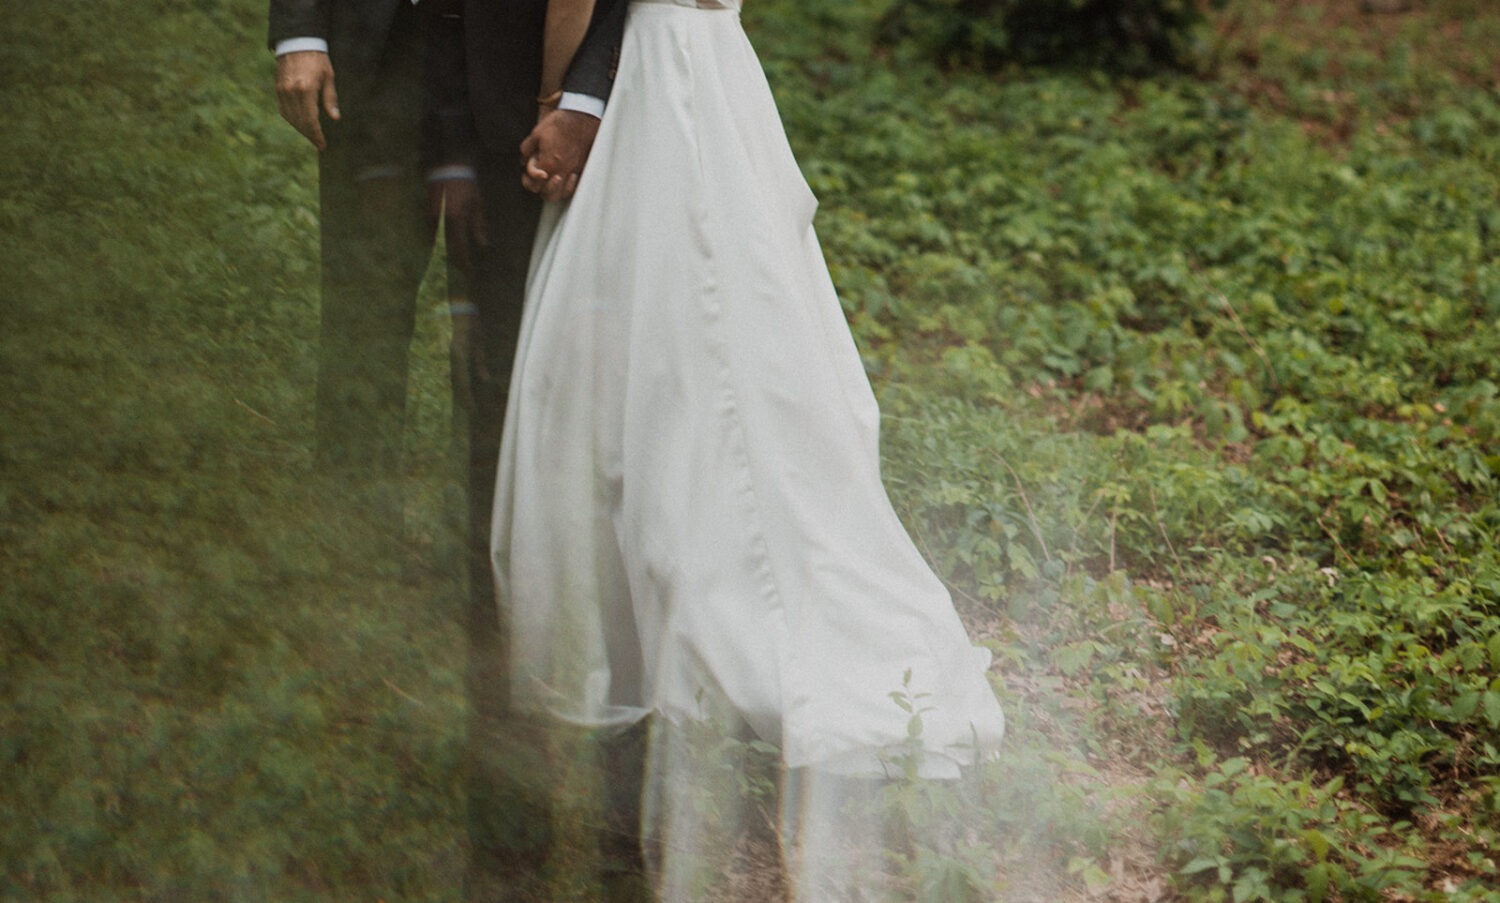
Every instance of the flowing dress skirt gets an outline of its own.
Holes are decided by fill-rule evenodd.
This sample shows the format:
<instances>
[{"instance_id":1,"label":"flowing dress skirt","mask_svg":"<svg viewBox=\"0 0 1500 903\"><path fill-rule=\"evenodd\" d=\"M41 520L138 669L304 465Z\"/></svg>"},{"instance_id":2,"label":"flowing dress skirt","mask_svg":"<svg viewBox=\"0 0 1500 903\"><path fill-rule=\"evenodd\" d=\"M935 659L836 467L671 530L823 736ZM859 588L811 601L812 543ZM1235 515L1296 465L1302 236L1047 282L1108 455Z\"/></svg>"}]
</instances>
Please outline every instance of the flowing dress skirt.
<instances>
[{"instance_id":1,"label":"flowing dress skirt","mask_svg":"<svg viewBox=\"0 0 1500 903\"><path fill-rule=\"evenodd\" d=\"M883 490L878 449L879 413L811 225L816 203L793 159L766 80L733 9L656 1L632 3L613 93L578 192L571 202L547 206L535 250L499 465L492 543L499 593L510 620L514 702L581 724L622 726L649 715L677 724L727 710L780 750L785 765L847 775L880 775L896 755L920 747L924 773L951 774L996 748L1003 734L1003 716L986 677L990 654L970 644L946 590L911 542Z\"/></svg>"},{"instance_id":2,"label":"flowing dress skirt","mask_svg":"<svg viewBox=\"0 0 1500 903\"><path fill-rule=\"evenodd\" d=\"M782 745L786 764L868 772L878 754L907 744L910 715L891 695L921 700L921 746L935 756L966 764L999 742L1004 720L985 675L990 654L970 644L945 588L916 550L889 503L879 475L878 411L811 226L816 202L796 166L760 67L733 10L639 2L632 5L613 94L577 196L567 205L548 205L534 255L499 467L493 538L498 589L511 621L516 701L586 724L624 723L653 712L695 718L709 697L723 698L763 739Z\"/></svg>"}]
</instances>

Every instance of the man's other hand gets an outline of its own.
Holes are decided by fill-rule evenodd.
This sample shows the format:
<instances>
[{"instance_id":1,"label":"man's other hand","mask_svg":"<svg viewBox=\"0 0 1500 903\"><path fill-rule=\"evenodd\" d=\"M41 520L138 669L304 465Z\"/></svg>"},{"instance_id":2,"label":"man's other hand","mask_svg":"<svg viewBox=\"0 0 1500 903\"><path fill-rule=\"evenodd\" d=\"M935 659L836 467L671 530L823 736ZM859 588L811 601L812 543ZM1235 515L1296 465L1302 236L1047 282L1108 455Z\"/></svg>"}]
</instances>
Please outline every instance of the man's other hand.
<instances>
[{"instance_id":1,"label":"man's other hand","mask_svg":"<svg viewBox=\"0 0 1500 903\"><path fill-rule=\"evenodd\" d=\"M335 87L333 67L327 54L319 51L298 51L277 56L275 85L279 110L282 117L321 151L327 147L319 117L319 105L333 121L340 118Z\"/></svg>"},{"instance_id":2,"label":"man's other hand","mask_svg":"<svg viewBox=\"0 0 1500 903\"><path fill-rule=\"evenodd\" d=\"M550 201L567 199L574 194L600 124L600 119L590 114L572 110L553 110L543 113L534 129L522 143L520 148L525 167L521 178L524 187Z\"/></svg>"}]
</instances>

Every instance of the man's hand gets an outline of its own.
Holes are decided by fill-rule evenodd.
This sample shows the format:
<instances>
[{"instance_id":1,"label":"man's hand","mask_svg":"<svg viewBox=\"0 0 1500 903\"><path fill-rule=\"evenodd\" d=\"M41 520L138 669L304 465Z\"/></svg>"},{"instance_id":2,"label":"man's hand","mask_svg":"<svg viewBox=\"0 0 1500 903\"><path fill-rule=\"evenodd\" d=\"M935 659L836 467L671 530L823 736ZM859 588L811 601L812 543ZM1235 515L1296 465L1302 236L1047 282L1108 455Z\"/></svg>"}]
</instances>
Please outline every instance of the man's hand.
<instances>
[{"instance_id":1,"label":"man's hand","mask_svg":"<svg viewBox=\"0 0 1500 903\"><path fill-rule=\"evenodd\" d=\"M328 54L317 51L298 51L276 57L276 77L275 82L279 111L282 117L321 151L327 147L319 118L319 105L333 121L340 118L334 81L334 73Z\"/></svg>"},{"instance_id":2,"label":"man's hand","mask_svg":"<svg viewBox=\"0 0 1500 903\"><path fill-rule=\"evenodd\" d=\"M550 201L570 198L574 193L600 124L600 119L589 114L572 110L552 110L542 114L537 124L521 145L521 154L526 163L521 182L524 187Z\"/></svg>"}]
</instances>

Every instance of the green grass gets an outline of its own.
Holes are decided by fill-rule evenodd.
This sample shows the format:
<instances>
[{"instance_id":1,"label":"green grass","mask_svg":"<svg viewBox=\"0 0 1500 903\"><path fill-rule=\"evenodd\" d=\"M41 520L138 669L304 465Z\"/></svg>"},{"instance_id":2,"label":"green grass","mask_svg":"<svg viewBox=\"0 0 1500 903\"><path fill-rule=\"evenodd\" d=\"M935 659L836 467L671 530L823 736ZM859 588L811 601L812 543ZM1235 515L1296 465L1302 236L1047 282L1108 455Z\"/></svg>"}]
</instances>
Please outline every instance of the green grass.
<instances>
[{"instance_id":1,"label":"green grass","mask_svg":"<svg viewBox=\"0 0 1500 903\"><path fill-rule=\"evenodd\" d=\"M820 198L819 233L884 406L887 485L979 640L994 649L1012 740L975 799L956 802L971 830L963 850L908 861L910 880L966 888L980 899L1068 899L1155 892L1191 899L1485 899L1500 840L1500 571L1495 473L1500 470L1500 272L1497 268L1500 18L1454 0L1401 18L1328 20L1251 0L1229 4L1213 76L1118 80L1082 71L941 72L904 47L875 50L868 36L880 4L762 2L745 11L804 170ZM260 5L243 0L113 3L88 8L31 2L0 21L6 128L0 144L0 760L0 900L453 900L462 859L460 588L446 522L446 355L440 319L421 321L406 466L414 552L402 568L375 554L338 492L308 474L317 288L313 158L274 113Z\"/></svg>"},{"instance_id":2,"label":"green grass","mask_svg":"<svg viewBox=\"0 0 1500 903\"><path fill-rule=\"evenodd\" d=\"M39 4L4 23L8 91L0 258L6 278L0 328L0 469L6 475L0 493L0 768L0 897L7 899L443 899L461 860L461 809L456 779L462 720L457 580L435 567L401 583L383 571L336 490L309 483L308 456L316 314L313 160L274 116L269 63L259 46L262 10L254 4L111 3L81 11ZM435 559L452 552L435 514L442 485L440 336L427 324L414 398L418 418L410 471L418 512L415 542Z\"/></svg>"}]
</instances>

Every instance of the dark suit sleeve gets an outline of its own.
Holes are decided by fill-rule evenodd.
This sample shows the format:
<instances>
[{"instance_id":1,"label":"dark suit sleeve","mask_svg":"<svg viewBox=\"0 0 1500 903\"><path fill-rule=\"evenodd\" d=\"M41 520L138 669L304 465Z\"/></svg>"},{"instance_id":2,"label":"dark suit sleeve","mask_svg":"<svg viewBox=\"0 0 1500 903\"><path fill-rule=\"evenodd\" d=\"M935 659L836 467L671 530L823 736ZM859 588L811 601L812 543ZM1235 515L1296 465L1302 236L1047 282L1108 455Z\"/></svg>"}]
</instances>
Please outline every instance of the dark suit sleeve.
<instances>
[{"instance_id":1,"label":"dark suit sleeve","mask_svg":"<svg viewBox=\"0 0 1500 903\"><path fill-rule=\"evenodd\" d=\"M563 83L564 91L587 95L607 100L611 90L623 34L628 0L598 0L589 28L571 63Z\"/></svg>"},{"instance_id":2,"label":"dark suit sleeve","mask_svg":"<svg viewBox=\"0 0 1500 903\"><path fill-rule=\"evenodd\" d=\"M327 40L329 33L330 4L326 0L270 0L268 19L268 45L272 50L281 41L297 37L315 37Z\"/></svg>"}]
</instances>

